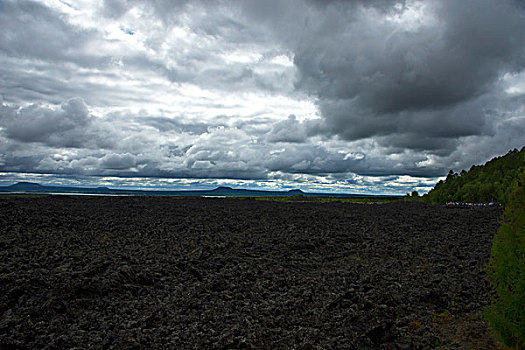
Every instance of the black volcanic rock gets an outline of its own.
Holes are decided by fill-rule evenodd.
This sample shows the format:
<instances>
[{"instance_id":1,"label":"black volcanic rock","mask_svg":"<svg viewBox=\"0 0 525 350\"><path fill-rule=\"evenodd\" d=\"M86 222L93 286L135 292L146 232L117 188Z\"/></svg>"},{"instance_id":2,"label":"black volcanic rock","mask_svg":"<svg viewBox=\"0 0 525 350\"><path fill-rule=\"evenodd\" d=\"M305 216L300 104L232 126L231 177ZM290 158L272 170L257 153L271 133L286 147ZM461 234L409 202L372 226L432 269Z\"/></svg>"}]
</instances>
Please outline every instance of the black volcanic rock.
<instances>
[{"instance_id":1,"label":"black volcanic rock","mask_svg":"<svg viewBox=\"0 0 525 350\"><path fill-rule=\"evenodd\" d=\"M225 349L248 348L265 349L288 348L317 349L428 349L438 343L446 348L463 348L459 345L440 339L439 324L467 318L473 311L480 310L489 302L490 287L482 270L488 260L493 236L498 228L499 208L459 209L405 202L380 205L366 205L342 203L280 202L192 198L177 200L160 197L96 197L91 199L63 196L48 196L36 198L0 197L0 348L142 348ZM477 348L496 349L485 345Z\"/></svg>"}]
</instances>

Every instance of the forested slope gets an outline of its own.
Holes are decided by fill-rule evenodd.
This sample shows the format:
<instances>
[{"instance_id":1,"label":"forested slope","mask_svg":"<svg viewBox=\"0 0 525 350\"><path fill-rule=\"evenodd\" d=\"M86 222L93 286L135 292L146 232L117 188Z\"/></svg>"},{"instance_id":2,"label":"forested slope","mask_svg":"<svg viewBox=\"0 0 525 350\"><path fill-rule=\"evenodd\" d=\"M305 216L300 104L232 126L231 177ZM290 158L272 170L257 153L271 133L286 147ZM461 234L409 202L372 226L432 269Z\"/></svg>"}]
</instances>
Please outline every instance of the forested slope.
<instances>
[{"instance_id":1,"label":"forested slope","mask_svg":"<svg viewBox=\"0 0 525 350\"><path fill-rule=\"evenodd\" d=\"M481 166L472 166L469 171L462 170L460 174L454 173L451 169L445 181L439 181L434 188L427 194L422 197L425 202L436 204L443 204L449 202L464 202L487 203L492 202L504 205L508 200L514 184L518 180L519 174L525 170L525 146L519 151L516 149L509 151L506 155L494 158Z\"/></svg>"}]
</instances>

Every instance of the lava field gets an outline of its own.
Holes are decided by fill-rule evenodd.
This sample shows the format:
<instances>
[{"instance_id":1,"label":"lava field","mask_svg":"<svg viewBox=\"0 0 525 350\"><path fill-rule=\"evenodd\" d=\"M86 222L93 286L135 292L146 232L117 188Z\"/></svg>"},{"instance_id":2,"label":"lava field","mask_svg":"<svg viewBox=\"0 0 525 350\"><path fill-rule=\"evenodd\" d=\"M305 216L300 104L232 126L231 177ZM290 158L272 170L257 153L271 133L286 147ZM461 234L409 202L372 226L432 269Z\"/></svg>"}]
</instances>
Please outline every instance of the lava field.
<instances>
[{"instance_id":1,"label":"lava field","mask_svg":"<svg viewBox=\"0 0 525 350\"><path fill-rule=\"evenodd\" d=\"M0 348L159 349L427 349L442 341L439 331L445 325L479 312L489 302L490 288L483 268L489 259L492 239L499 226L500 208L449 208L410 202L375 204L284 202L233 199L149 197L95 197L49 196L32 198L3 196L0 201ZM452 339L447 346L456 347Z\"/></svg>"}]
</instances>

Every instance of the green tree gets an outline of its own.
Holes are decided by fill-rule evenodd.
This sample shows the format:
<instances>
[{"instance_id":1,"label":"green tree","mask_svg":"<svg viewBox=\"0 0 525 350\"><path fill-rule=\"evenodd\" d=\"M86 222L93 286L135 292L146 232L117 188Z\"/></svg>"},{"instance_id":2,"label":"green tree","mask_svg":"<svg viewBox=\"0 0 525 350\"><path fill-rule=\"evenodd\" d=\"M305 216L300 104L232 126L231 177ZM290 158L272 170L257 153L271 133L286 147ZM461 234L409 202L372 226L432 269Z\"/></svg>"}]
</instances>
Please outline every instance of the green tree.
<instances>
[{"instance_id":1,"label":"green tree","mask_svg":"<svg viewBox=\"0 0 525 350\"><path fill-rule=\"evenodd\" d=\"M445 181L438 182L434 188L427 194L422 197L422 200L434 204L443 204L450 201L457 202L494 202L505 205L512 190L512 184L518 178L518 174L525 169L525 146L519 152L517 149L509 151L506 155L494 158L482 166L472 166L469 171L462 170L459 175L452 170L449 171Z\"/></svg>"},{"instance_id":2,"label":"green tree","mask_svg":"<svg viewBox=\"0 0 525 350\"><path fill-rule=\"evenodd\" d=\"M514 189L505 210L502 223L493 243L490 260L487 271L491 285L497 293L491 304L485 311L485 316L494 332L500 337L505 345L519 349L525 349L525 192L524 188L525 180L525 172L523 172L515 183Z\"/></svg>"}]
</instances>

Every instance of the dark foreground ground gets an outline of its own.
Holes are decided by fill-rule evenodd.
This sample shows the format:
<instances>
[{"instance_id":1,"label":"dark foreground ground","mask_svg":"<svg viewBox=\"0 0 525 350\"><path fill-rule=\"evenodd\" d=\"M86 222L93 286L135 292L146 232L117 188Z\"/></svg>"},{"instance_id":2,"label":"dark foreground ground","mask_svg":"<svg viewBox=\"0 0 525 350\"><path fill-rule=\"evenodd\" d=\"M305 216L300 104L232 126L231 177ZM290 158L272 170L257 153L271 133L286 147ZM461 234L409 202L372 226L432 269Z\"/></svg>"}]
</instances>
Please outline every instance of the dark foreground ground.
<instances>
[{"instance_id":1,"label":"dark foreground ground","mask_svg":"<svg viewBox=\"0 0 525 350\"><path fill-rule=\"evenodd\" d=\"M483 269L489 257L492 237L497 232L500 210L495 208L449 208L413 203L374 205L339 203L291 203L225 199L189 199L124 197L78 198L57 196L38 198L0 198L0 348L137 348L220 349L243 348L281 349L404 349L436 347L486 349L495 348L478 313L488 301L490 290Z\"/></svg>"}]
</instances>

